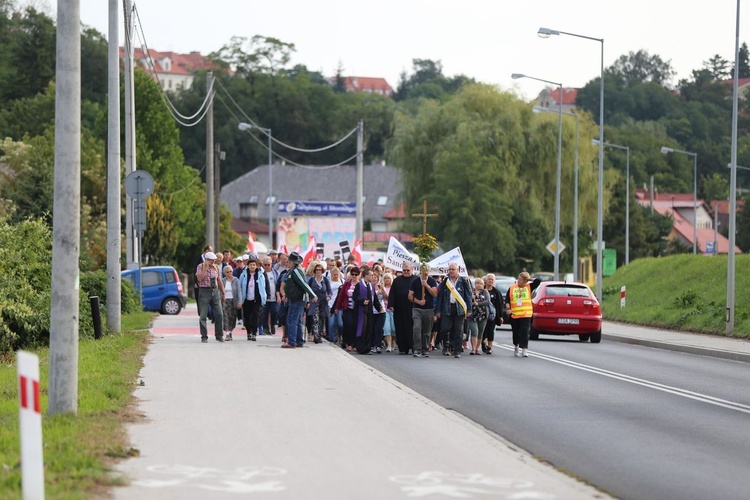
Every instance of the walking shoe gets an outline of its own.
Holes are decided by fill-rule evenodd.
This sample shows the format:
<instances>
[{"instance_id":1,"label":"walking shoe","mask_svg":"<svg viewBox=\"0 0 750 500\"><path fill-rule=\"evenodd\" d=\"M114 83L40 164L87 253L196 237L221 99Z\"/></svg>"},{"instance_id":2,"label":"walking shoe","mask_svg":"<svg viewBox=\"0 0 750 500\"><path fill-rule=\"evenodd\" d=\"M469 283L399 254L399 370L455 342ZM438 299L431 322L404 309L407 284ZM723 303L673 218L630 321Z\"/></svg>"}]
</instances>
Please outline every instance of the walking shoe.
<instances>
[{"instance_id":1,"label":"walking shoe","mask_svg":"<svg viewBox=\"0 0 750 500\"><path fill-rule=\"evenodd\" d=\"M514 351L514 356L517 357L520 355L520 351L518 346L515 346Z\"/></svg>"},{"instance_id":2,"label":"walking shoe","mask_svg":"<svg viewBox=\"0 0 750 500\"><path fill-rule=\"evenodd\" d=\"M251 335L251 340L254 341L258 340L256 339L256 335L254 334Z\"/></svg>"},{"instance_id":3,"label":"walking shoe","mask_svg":"<svg viewBox=\"0 0 750 500\"><path fill-rule=\"evenodd\" d=\"M226 335L225 333L225 341L231 341L232 339L232 335L231 333L227 333Z\"/></svg>"},{"instance_id":4,"label":"walking shoe","mask_svg":"<svg viewBox=\"0 0 750 500\"><path fill-rule=\"evenodd\" d=\"M483 353L487 353L489 349L487 345L487 344L482 343L481 348Z\"/></svg>"},{"instance_id":5,"label":"walking shoe","mask_svg":"<svg viewBox=\"0 0 750 500\"><path fill-rule=\"evenodd\" d=\"M386 352L391 352L391 348L389 347L387 347L386 350Z\"/></svg>"},{"instance_id":6,"label":"walking shoe","mask_svg":"<svg viewBox=\"0 0 750 500\"><path fill-rule=\"evenodd\" d=\"M461 356L460 354L456 354L455 353L454 358L460 358Z\"/></svg>"},{"instance_id":7,"label":"walking shoe","mask_svg":"<svg viewBox=\"0 0 750 500\"><path fill-rule=\"evenodd\" d=\"M485 354L490 355L492 354L492 350L490 349L488 349L485 353Z\"/></svg>"},{"instance_id":8,"label":"walking shoe","mask_svg":"<svg viewBox=\"0 0 750 500\"><path fill-rule=\"evenodd\" d=\"M475 351L471 350L473 351L470 351L470 355L475 355Z\"/></svg>"},{"instance_id":9,"label":"walking shoe","mask_svg":"<svg viewBox=\"0 0 750 500\"><path fill-rule=\"evenodd\" d=\"M521 352L520 356L523 357L528 357L527 350L528 349L521 349Z\"/></svg>"},{"instance_id":10,"label":"walking shoe","mask_svg":"<svg viewBox=\"0 0 750 500\"><path fill-rule=\"evenodd\" d=\"M442 353L445 356L449 356L449 354L447 350L443 350Z\"/></svg>"},{"instance_id":11,"label":"walking shoe","mask_svg":"<svg viewBox=\"0 0 750 500\"><path fill-rule=\"evenodd\" d=\"M383 351L381 347L377 347L376 350L376 352L377 354L381 354Z\"/></svg>"},{"instance_id":12,"label":"walking shoe","mask_svg":"<svg viewBox=\"0 0 750 500\"><path fill-rule=\"evenodd\" d=\"M206 337L202 337L204 338L201 338L201 342L203 343L207 343L208 342Z\"/></svg>"},{"instance_id":13,"label":"walking shoe","mask_svg":"<svg viewBox=\"0 0 750 500\"><path fill-rule=\"evenodd\" d=\"M220 342L224 342L224 340L222 336L216 336L216 341Z\"/></svg>"},{"instance_id":14,"label":"walking shoe","mask_svg":"<svg viewBox=\"0 0 750 500\"><path fill-rule=\"evenodd\" d=\"M429 358L429 354L427 352L423 352L422 355L422 357L427 358Z\"/></svg>"},{"instance_id":15,"label":"walking shoe","mask_svg":"<svg viewBox=\"0 0 750 500\"><path fill-rule=\"evenodd\" d=\"M247 336L247 340L249 341L253 340L252 337L252 335L248 333Z\"/></svg>"}]
</instances>

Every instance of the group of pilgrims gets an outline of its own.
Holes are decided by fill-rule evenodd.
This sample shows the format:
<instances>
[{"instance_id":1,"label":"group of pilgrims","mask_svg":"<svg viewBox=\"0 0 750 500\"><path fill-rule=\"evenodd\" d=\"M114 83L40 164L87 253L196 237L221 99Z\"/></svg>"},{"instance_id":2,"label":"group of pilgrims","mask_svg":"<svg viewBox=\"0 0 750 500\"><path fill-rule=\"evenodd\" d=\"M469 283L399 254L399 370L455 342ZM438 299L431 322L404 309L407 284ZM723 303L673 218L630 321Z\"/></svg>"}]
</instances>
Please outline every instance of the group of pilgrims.
<instances>
[{"instance_id":1,"label":"group of pilgrims","mask_svg":"<svg viewBox=\"0 0 750 500\"><path fill-rule=\"evenodd\" d=\"M458 358L467 350L474 356L492 354L495 327L502 324L507 305L530 305L530 288L524 272L504 298L495 287L495 276L491 274L471 280L459 275L459 267L455 262L448 265L447 276L433 275L427 263L414 267L410 262L403 262L400 270L389 269L380 262L369 265L357 265L352 258L345 264L339 259L312 260L302 269L303 258L295 252L288 255L272 252L261 260L252 254L216 264L217 255L207 251L195 271L202 342L207 342L207 319L213 311L216 341L233 341L233 331L241 321L249 341L255 341L258 335L276 335L280 326L282 335L281 347L287 349L304 347L306 342L322 343L324 339L350 352L369 355L391 352L420 358L429 357L433 351ZM512 317L515 307L510 307L516 356L525 356L528 343L528 327L523 318L516 318L521 328L517 329Z\"/></svg>"}]
</instances>

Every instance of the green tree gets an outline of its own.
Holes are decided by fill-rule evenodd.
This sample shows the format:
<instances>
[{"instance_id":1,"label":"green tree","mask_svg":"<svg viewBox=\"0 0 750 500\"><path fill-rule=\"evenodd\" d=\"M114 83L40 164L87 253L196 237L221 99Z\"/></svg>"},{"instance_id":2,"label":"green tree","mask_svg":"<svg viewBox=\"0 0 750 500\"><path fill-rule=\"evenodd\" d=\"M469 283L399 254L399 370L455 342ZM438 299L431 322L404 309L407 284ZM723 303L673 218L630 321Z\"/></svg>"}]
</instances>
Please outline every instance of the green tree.
<instances>
[{"instance_id":1,"label":"green tree","mask_svg":"<svg viewBox=\"0 0 750 500\"><path fill-rule=\"evenodd\" d=\"M662 60L660 56L650 54L646 51L642 49L635 52L630 52L626 55L622 55L616 60L614 64L607 69L607 72L620 80L627 86L631 86L638 83L643 83L652 82L663 85L667 84L675 74L670 62Z\"/></svg>"},{"instance_id":2,"label":"green tree","mask_svg":"<svg viewBox=\"0 0 750 500\"><path fill-rule=\"evenodd\" d=\"M746 78L750 77L750 51L746 42L743 42L739 49L739 78ZM732 65L731 75L733 76L734 72L734 65Z\"/></svg>"},{"instance_id":3,"label":"green tree","mask_svg":"<svg viewBox=\"0 0 750 500\"><path fill-rule=\"evenodd\" d=\"M27 7L13 24L11 34L12 46L11 59L12 71L7 79L6 85L0 92L0 101L29 97L43 91L54 78L55 70L56 46L56 31L52 19L32 7Z\"/></svg>"},{"instance_id":4,"label":"green tree","mask_svg":"<svg viewBox=\"0 0 750 500\"><path fill-rule=\"evenodd\" d=\"M702 177L702 198L708 203L717 200L726 200L729 195L729 182L726 178L717 173L714 173L710 176Z\"/></svg>"},{"instance_id":5,"label":"green tree","mask_svg":"<svg viewBox=\"0 0 750 500\"><path fill-rule=\"evenodd\" d=\"M708 60L703 62L703 67L709 71L716 80L721 80L731 76L730 62L718 54L717 54Z\"/></svg>"},{"instance_id":6,"label":"green tree","mask_svg":"<svg viewBox=\"0 0 750 500\"><path fill-rule=\"evenodd\" d=\"M738 208L736 216L736 245L745 253L750 252L750 203L747 196L742 198L742 204L738 203Z\"/></svg>"}]
</instances>

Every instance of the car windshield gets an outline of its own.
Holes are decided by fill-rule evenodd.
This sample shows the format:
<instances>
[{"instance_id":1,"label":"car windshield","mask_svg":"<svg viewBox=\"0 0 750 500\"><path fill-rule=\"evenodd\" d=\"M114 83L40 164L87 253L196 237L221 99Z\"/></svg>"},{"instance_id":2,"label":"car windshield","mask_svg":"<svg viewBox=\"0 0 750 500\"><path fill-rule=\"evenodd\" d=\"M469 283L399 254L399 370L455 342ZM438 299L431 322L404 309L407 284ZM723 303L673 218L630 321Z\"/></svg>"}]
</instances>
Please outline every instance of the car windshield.
<instances>
[{"instance_id":1,"label":"car windshield","mask_svg":"<svg viewBox=\"0 0 750 500\"><path fill-rule=\"evenodd\" d=\"M590 297L591 294L588 288L579 286L569 285L552 285L546 287L545 292L545 296L563 296L586 297Z\"/></svg>"}]
</instances>

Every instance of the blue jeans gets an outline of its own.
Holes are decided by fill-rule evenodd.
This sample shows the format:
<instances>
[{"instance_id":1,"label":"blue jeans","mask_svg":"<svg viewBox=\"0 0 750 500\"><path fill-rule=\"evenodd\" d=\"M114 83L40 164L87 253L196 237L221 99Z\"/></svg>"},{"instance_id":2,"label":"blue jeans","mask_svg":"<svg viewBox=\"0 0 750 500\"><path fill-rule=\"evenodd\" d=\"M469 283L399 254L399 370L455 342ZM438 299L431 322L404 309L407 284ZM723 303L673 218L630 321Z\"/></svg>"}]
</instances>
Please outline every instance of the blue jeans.
<instances>
[{"instance_id":1,"label":"blue jeans","mask_svg":"<svg viewBox=\"0 0 750 500\"><path fill-rule=\"evenodd\" d=\"M331 342L335 342L336 329L338 329L339 335L341 336L343 332L343 321L342 312L340 310L333 314L328 316L328 340Z\"/></svg>"},{"instance_id":2,"label":"blue jeans","mask_svg":"<svg viewBox=\"0 0 750 500\"><path fill-rule=\"evenodd\" d=\"M269 335L274 333L277 321L278 304L274 301L275 302L266 302L262 315L261 321L261 325L265 333Z\"/></svg>"},{"instance_id":3,"label":"blue jeans","mask_svg":"<svg viewBox=\"0 0 750 500\"><path fill-rule=\"evenodd\" d=\"M291 346L303 346L303 336L301 326L301 321L305 306L305 301L297 301L295 302L288 302L288 310L286 320L286 327L287 343Z\"/></svg>"}]
</instances>

